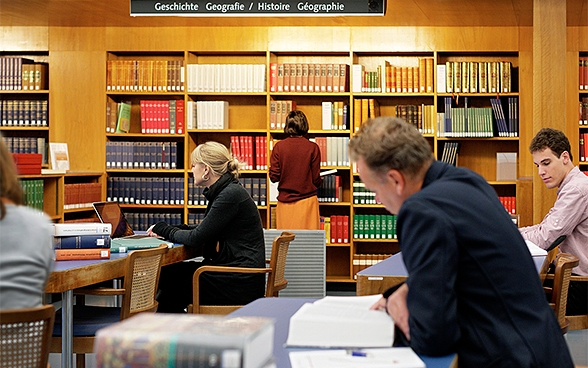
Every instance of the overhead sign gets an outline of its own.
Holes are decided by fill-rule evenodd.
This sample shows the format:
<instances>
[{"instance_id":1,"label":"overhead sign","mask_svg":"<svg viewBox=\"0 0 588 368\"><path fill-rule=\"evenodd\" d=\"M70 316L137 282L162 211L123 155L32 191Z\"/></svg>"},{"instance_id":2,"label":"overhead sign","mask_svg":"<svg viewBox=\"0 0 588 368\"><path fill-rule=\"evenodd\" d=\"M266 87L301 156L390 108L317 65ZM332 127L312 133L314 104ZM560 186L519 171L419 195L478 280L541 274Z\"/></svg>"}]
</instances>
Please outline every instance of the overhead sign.
<instances>
[{"instance_id":1,"label":"overhead sign","mask_svg":"<svg viewBox=\"0 0 588 368\"><path fill-rule=\"evenodd\" d=\"M355 0L313 1L291 0L269 1L213 0L179 0L175 1L165 0L130 0L130 16L181 16L194 17L201 16L205 17L268 16L384 16L386 0Z\"/></svg>"}]
</instances>

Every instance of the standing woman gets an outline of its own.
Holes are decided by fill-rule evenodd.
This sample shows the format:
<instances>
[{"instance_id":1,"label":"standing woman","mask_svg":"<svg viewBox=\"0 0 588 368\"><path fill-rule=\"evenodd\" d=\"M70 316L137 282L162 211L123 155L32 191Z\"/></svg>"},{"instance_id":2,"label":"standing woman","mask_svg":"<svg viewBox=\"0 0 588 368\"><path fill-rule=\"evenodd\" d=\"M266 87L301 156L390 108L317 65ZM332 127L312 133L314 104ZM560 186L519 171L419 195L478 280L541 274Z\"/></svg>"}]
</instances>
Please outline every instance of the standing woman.
<instances>
[{"instance_id":1,"label":"standing woman","mask_svg":"<svg viewBox=\"0 0 588 368\"><path fill-rule=\"evenodd\" d=\"M47 216L40 212L24 205L22 188L19 182L13 159L8 150L0 134L0 309L12 309L37 307L43 305L43 297L46 284L54 265L54 255L52 238L53 228Z\"/></svg>"},{"instance_id":2,"label":"standing woman","mask_svg":"<svg viewBox=\"0 0 588 368\"><path fill-rule=\"evenodd\" d=\"M320 174L320 150L317 144L306 139L309 128L307 119L304 113L298 110L293 110L287 115L284 131L289 137L276 144L272 151L270 165L270 181L279 182L276 213L276 229L305 229L316 230L320 229L320 217L317 193L322 181Z\"/></svg>"},{"instance_id":3,"label":"standing woman","mask_svg":"<svg viewBox=\"0 0 588 368\"><path fill-rule=\"evenodd\" d=\"M194 179L194 184L206 187L203 192L208 202L203 221L198 225L171 226L164 222L159 222L146 231L152 236L159 235L170 241L190 247L198 247L204 259L203 261L188 261L164 266L161 273L158 298L159 312L180 313L192 302L192 280L194 272L202 265L209 265L260 268L265 268L265 247L263 229L258 209L249 194L238 181L240 162L232 156L224 145L216 142L207 142L196 147L191 154L191 169ZM246 304L265 295L265 274L245 274L227 273L218 274L204 273L200 280L200 299L204 305L237 305Z\"/></svg>"}]
</instances>

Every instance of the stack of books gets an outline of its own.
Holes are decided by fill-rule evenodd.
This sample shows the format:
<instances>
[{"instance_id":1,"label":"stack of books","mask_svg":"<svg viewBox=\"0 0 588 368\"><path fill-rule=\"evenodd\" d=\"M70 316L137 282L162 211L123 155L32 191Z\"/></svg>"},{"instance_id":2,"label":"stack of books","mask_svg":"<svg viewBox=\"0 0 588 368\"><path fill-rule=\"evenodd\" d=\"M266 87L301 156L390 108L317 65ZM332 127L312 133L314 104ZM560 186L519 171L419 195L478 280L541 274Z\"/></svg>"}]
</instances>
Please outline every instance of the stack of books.
<instances>
[{"instance_id":1,"label":"stack of books","mask_svg":"<svg viewBox=\"0 0 588 368\"><path fill-rule=\"evenodd\" d=\"M64 260L79 260L110 259L110 246L111 240L110 236L112 227L111 223L55 223L54 230L53 242L57 261Z\"/></svg>"}]
</instances>

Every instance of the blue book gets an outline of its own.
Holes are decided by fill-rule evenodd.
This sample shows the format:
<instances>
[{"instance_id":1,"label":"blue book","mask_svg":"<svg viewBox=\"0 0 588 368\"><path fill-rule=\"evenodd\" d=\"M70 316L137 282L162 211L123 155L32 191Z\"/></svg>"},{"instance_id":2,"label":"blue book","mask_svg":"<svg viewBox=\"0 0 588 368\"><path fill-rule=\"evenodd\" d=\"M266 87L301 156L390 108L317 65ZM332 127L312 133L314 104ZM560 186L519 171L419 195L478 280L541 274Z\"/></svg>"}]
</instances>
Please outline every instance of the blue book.
<instances>
[{"instance_id":1,"label":"blue book","mask_svg":"<svg viewBox=\"0 0 588 368\"><path fill-rule=\"evenodd\" d=\"M111 243L111 239L109 235L74 235L72 236L57 236L53 237L53 241L54 249L81 249L104 248L110 248Z\"/></svg>"}]
</instances>

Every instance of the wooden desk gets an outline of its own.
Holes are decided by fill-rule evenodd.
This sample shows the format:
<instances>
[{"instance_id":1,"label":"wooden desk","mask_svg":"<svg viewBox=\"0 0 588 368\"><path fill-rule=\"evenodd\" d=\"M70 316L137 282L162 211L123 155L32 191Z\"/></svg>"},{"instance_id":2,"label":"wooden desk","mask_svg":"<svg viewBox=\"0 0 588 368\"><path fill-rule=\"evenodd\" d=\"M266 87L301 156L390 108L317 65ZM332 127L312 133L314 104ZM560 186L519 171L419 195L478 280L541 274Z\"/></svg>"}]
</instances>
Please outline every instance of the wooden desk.
<instances>
[{"instance_id":1,"label":"wooden desk","mask_svg":"<svg viewBox=\"0 0 588 368\"><path fill-rule=\"evenodd\" d=\"M228 316L251 316L270 317L275 319L274 345L273 349L276 368L291 368L288 352L302 349L286 348L285 345L289 329L289 322L290 318L304 303L313 301L316 299L296 298L260 298L233 312ZM456 354L451 354L446 356L438 357L419 356L424 362L428 368L451 368L456 367Z\"/></svg>"},{"instance_id":2,"label":"wooden desk","mask_svg":"<svg viewBox=\"0 0 588 368\"><path fill-rule=\"evenodd\" d=\"M405 281L408 276L407 271L403 262L401 252L400 252L380 262L357 273L356 296L380 294L391 287ZM536 269L540 273L546 259L546 256L534 256L533 259Z\"/></svg>"},{"instance_id":3,"label":"wooden desk","mask_svg":"<svg viewBox=\"0 0 588 368\"><path fill-rule=\"evenodd\" d=\"M93 284L118 278L123 276L125 260L127 253L112 253L110 260L65 261L56 261L54 265L54 269L49 278L45 291L47 293L62 293L62 351L61 364L63 368L73 368L73 289L88 286ZM163 261L163 265L171 264L192 258L197 257L196 249L190 249L183 246L176 246L169 249L165 255Z\"/></svg>"}]
</instances>

